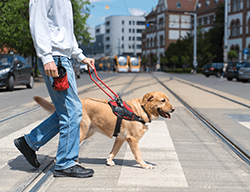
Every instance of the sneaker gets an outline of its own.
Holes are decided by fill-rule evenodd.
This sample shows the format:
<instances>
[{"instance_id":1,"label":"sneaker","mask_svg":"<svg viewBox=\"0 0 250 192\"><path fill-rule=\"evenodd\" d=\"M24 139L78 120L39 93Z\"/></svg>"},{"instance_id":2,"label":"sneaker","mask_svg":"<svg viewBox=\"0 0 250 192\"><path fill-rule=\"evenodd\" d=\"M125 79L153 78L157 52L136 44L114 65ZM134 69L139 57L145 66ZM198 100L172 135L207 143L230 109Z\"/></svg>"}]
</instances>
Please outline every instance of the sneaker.
<instances>
[{"instance_id":1,"label":"sneaker","mask_svg":"<svg viewBox=\"0 0 250 192\"><path fill-rule=\"evenodd\" d=\"M36 154L34 150L30 148L25 139L23 138L25 137L22 137L15 139L14 142L15 145L19 151L23 154L26 159L33 167L38 168L40 165L40 163L38 162Z\"/></svg>"},{"instance_id":2,"label":"sneaker","mask_svg":"<svg viewBox=\"0 0 250 192\"><path fill-rule=\"evenodd\" d=\"M72 177L83 178L92 177L94 173L95 172L91 169L86 169L80 165L78 164L75 165L66 169L60 170L55 170L54 173L54 177Z\"/></svg>"}]
</instances>

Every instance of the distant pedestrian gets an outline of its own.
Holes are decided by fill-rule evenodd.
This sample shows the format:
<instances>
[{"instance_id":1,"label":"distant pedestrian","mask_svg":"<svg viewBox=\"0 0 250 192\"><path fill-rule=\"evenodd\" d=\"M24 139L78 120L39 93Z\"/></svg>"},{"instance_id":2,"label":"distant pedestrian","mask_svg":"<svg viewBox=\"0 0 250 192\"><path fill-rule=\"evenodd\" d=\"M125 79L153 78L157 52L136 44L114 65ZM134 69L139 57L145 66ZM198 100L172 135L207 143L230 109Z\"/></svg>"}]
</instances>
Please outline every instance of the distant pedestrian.
<instances>
[{"instance_id":1,"label":"distant pedestrian","mask_svg":"<svg viewBox=\"0 0 250 192\"><path fill-rule=\"evenodd\" d=\"M56 135L59 133L59 141L56 158L56 162L54 174L55 177L90 177L95 172L91 169L86 169L77 163L79 151L80 131L80 122L82 118L82 107L81 102L78 96L75 76L73 68L70 60L71 56L75 57L80 62L85 63L94 68L94 59L87 58L83 55L82 50L78 48L78 44L74 35L73 26L74 28L72 9L72 5L70 0L30 0L29 4L30 22L30 29L37 55L39 57L38 66L40 72L43 76L47 88L56 110L51 116L24 136L14 140L15 145L33 167L38 168L40 164L37 159L35 151L38 151L40 147L44 145ZM58 70L61 63L61 69L66 69L67 77L64 82L67 86L58 91L56 87L53 89L53 83L57 82L55 78L58 77Z\"/></svg>"}]
</instances>

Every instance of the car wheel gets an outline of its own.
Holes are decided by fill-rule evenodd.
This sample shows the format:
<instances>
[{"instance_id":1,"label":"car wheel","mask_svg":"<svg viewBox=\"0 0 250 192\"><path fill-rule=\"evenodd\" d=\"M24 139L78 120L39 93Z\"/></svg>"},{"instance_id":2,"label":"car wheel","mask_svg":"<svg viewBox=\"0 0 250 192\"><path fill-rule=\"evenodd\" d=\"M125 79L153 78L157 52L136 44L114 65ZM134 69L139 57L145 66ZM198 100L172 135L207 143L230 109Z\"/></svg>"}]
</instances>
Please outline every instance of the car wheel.
<instances>
[{"instance_id":1,"label":"car wheel","mask_svg":"<svg viewBox=\"0 0 250 192\"><path fill-rule=\"evenodd\" d=\"M29 79L29 84L26 85L27 88L33 88L34 86L34 77L31 75Z\"/></svg>"},{"instance_id":2,"label":"car wheel","mask_svg":"<svg viewBox=\"0 0 250 192\"><path fill-rule=\"evenodd\" d=\"M8 91L12 91L14 88L14 78L12 75L8 80L6 88Z\"/></svg>"},{"instance_id":3,"label":"car wheel","mask_svg":"<svg viewBox=\"0 0 250 192\"><path fill-rule=\"evenodd\" d=\"M219 72L217 72L216 75L217 77L221 77L221 73Z\"/></svg>"},{"instance_id":4,"label":"car wheel","mask_svg":"<svg viewBox=\"0 0 250 192\"><path fill-rule=\"evenodd\" d=\"M246 83L250 80L246 79L242 79L243 84L244 83Z\"/></svg>"},{"instance_id":5,"label":"car wheel","mask_svg":"<svg viewBox=\"0 0 250 192\"><path fill-rule=\"evenodd\" d=\"M232 81L232 78L227 77L228 82L229 81Z\"/></svg>"},{"instance_id":6,"label":"car wheel","mask_svg":"<svg viewBox=\"0 0 250 192\"><path fill-rule=\"evenodd\" d=\"M209 77L211 75L206 75L204 76Z\"/></svg>"}]
</instances>

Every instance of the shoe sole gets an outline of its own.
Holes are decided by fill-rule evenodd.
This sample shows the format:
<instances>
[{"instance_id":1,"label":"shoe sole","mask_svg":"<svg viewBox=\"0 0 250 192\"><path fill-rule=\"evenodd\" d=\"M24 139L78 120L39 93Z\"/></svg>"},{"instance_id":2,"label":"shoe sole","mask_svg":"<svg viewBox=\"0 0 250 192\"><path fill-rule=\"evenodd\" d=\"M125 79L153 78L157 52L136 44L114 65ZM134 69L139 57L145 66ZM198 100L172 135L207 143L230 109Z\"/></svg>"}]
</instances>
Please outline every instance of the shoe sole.
<instances>
[{"instance_id":1,"label":"shoe sole","mask_svg":"<svg viewBox=\"0 0 250 192\"><path fill-rule=\"evenodd\" d=\"M28 161L23 152L21 149L21 146L17 139L15 139L14 142L14 144L17 148L23 155L29 164L36 168L38 168L40 165L39 166L33 165Z\"/></svg>"},{"instance_id":2,"label":"shoe sole","mask_svg":"<svg viewBox=\"0 0 250 192\"><path fill-rule=\"evenodd\" d=\"M92 177L94 173L94 171L88 174L80 175L82 174L69 174L61 172L54 172L53 175L55 177L70 177L81 178L85 178Z\"/></svg>"}]
</instances>

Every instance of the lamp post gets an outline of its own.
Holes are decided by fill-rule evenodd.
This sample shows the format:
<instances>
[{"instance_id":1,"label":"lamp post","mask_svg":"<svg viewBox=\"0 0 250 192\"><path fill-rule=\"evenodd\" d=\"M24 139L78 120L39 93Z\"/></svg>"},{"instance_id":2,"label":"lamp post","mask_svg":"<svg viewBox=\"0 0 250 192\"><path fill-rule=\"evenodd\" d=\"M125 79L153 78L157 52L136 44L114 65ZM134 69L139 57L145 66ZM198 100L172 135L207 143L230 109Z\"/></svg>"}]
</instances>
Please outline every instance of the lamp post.
<instances>
[{"instance_id":1,"label":"lamp post","mask_svg":"<svg viewBox=\"0 0 250 192\"><path fill-rule=\"evenodd\" d=\"M195 13L184 12L184 14L189 14L194 16L194 38L193 53L193 59L194 73L192 74L196 74L197 62L197 14Z\"/></svg>"},{"instance_id":2,"label":"lamp post","mask_svg":"<svg viewBox=\"0 0 250 192\"><path fill-rule=\"evenodd\" d=\"M226 70L228 57L228 53L227 50L228 52L227 37L228 39L227 35L227 31L228 19L228 2L229 1L225 0L225 6L224 21L224 49L223 47L224 51L223 56L224 56L223 58L224 62L223 73L221 77L223 78L224 74Z\"/></svg>"}]
</instances>

